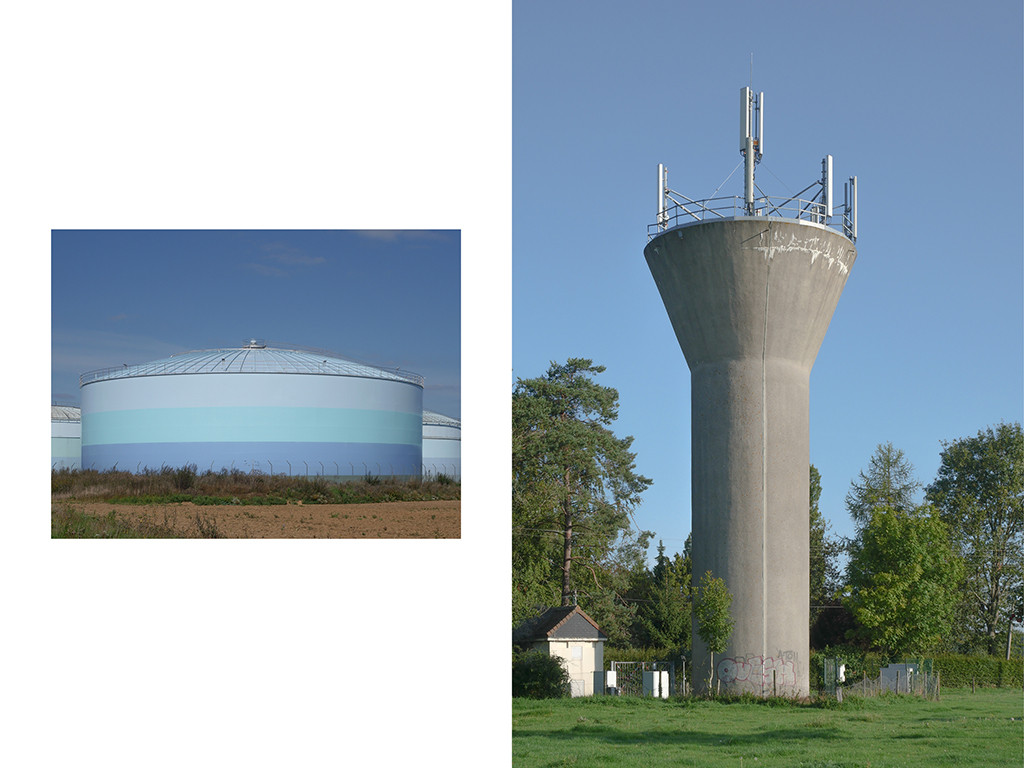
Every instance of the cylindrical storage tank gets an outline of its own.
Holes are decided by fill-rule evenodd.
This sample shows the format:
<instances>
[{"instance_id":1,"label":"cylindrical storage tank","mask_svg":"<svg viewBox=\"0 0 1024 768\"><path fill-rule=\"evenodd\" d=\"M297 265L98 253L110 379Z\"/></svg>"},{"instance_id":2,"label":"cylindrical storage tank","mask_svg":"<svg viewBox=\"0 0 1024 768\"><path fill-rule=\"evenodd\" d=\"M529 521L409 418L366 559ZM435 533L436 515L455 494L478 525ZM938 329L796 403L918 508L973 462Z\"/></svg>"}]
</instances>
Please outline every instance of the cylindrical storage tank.
<instances>
[{"instance_id":1,"label":"cylindrical storage tank","mask_svg":"<svg viewBox=\"0 0 1024 768\"><path fill-rule=\"evenodd\" d=\"M80 407L55 404L51 404L51 467L56 470L81 468L81 440L82 428L81 411Z\"/></svg>"},{"instance_id":2,"label":"cylindrical storage tank","mask_svg":"<svg viewBox=\"0 0 1024 768\"><path fill-rule=\"evenodd\" d=\"M196 351L145 364L90 372L81 377L82 407L82 467L100 470L114 468L131 471L196 465L199 471L228 469L295 475L419 477L422 463L422 376L394 369L382 369L313 350L271 347L254 339L241 348Z\"/></svg>"},{"instance_id":3,"label":"cylindrical storage tank","mask_svg":"<svg viewBox=\"0 0 1024 768\"><path fill-rule=\"evenodd\" d=\"M461 424L460 420L430 411L424 410L423 415L423 473L425 477L436 477L442 474L457 480L461 480Z\"/></svg>"}]
</instances>

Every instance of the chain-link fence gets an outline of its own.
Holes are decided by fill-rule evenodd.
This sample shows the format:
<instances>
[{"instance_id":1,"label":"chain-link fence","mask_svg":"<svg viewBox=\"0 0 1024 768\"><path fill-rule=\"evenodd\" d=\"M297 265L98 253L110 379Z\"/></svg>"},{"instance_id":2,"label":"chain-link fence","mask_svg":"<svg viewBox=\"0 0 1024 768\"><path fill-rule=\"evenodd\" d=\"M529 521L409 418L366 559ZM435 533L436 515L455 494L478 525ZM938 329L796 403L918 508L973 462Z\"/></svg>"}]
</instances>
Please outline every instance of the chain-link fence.
<instances>
[{"instance_id":1,"label":"chain-link fence","mask_svg":"<svg viewBox=\"0 0 1024 768\"><path fill-rule=\"evenodd\" d=\"M920 696L927 699L938 700L940 693L941 679L939 674L934 671L933 661L929 659L908 660L901 663L892 663L881 669L877 678L869 678L865 673L859 681L846 679L844 663L839 659L824 659L822 683L822 693L841 699L850 695L866 697L877 696L887 692L891 693Z\"/></svg>"},{"instance_id":2,"label":"chain-link fence","mask_svg":"<svg viewBox=\"0 0 1024 768\"><path fill-rule=\"evenodd\" d=\"M610 661L610 672L614 673L615 686L613 691L605 690L617 695L634 696L645 696L644 685L644 672L668 672L668 695L682 695L686 693L685 678L684 674L676 674L676 662L672 661L640 662L624 662Z\"/></svg>"},{"instance_id":3,"label":"chain-link fence","mask_svg":"<svg viewBox=\"0 0 1024 768\"><path fill-rule=\"evenodd\" d=\"M450 463L446 464L440 463L431 463L422 465L422 475L424 479L436 479L440 476L445 476L451 479L461 479L460 465L455 463Z\"/></svg>"}]
</instances>

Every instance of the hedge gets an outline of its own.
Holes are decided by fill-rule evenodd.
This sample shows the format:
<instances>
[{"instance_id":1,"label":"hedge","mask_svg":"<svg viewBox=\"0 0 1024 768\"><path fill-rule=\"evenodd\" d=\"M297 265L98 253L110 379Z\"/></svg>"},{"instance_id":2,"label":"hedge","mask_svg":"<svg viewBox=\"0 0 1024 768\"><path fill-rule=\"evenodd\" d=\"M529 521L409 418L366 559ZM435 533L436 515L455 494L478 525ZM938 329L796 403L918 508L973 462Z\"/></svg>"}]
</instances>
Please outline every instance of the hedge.
<instances>
[{"instance_id":1,"label":"hedge","mask_svg":"<svg viewBox=\"0 0 1024 768\"><path fill-rule=\"evenodd\" d=\"M1024 687L1024 658L1013 658L1008 660L993 656L964 656L946 654L934 656L935 670L940 673L942 685L953 687L961 687L974 684L989 687Z\"/></svg>"},{"instance_id":2,"label":"hedge","mask_svg":"<svg viewBox=\"0 0 1024 768\"><path fill-rule=\"evenodd\" d=\"M933 671L939 673L942 685L946 687L965 687L973 684L986 687L1024 687L1024 659L1018 657L1007 660L994 656L972 656L952 654L939 654L903 659L893 659L879 653L858 651L851 651L847 649L828 649L821 651L811 651L810 686L812 690L821 690L824 660L828 658L838 658L846 664L846 681L857 681L866 675L870 679L879 677L881 668L891 662L918 661L930 659L933 663Z\"/></svg>"}]
</instances>

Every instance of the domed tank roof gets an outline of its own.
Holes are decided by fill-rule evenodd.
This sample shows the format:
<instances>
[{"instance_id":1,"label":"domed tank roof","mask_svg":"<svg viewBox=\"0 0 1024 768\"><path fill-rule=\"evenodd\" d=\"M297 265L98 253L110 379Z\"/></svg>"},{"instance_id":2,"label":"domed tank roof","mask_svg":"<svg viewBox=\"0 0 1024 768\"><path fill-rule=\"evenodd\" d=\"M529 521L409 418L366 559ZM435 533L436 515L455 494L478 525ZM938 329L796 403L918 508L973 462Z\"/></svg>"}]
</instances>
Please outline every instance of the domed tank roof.
<instances>
[{"instance_id":1,"label":"domed tank roof","mask_svg":"<svg viewBox=\"0 0 1024 768\"><path fill-rule=\"evenodd\" d=\"M81 408L74 406L70 406L58 404L51 404L51 421L81 422Z\"/></svg>"},{"instance_id":2,"label":"domed tank roof","mask_svg":"<svg viewBox=\"0 0 1024 768\"><path fill-rule=\"evenodd\" d=\"M80 385L111 379L169 375L244 373L275 373L314 374L359 377L407 382L422 387L423 376L396 368L386 369L347 359L326 351L292 346L275 347L262 340L252 339L241 347L194 351L173 355L168 358L147 363L101 369L84 373L80 378Z\"/></svg>"},{"instance_id":3,"label":"domed tank roof","mask_svg":"<svg viewBox=\"0 0 1024 768\"><path fill-rule=\"evenodd\" d=\"M461 421L457 419L440 414L432 411L424 410L422 420L424 425L450 426L449 427L461 428Z\"/></svg>"}]
</instances>

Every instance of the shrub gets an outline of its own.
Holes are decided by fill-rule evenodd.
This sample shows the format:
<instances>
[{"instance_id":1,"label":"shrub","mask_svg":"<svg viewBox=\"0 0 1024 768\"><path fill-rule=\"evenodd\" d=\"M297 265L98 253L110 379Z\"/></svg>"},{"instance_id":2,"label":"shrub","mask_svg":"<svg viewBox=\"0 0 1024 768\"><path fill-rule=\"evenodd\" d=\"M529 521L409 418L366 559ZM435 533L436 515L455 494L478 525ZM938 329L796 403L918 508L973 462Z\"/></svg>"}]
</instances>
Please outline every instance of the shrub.
<instances>
[{"instance_id":1,"label":"shrub","mask_svg":"<svg viewBox=\"0 0 1024 768\"><path fill-rule=\"evenodd\" d=\"M51 474L51 494L55 495L72 492L74 476L69 468L63 468L60 470L54 470Z\"/></svg>"},{"instance_id":2,"label":"shrub","mask_svg":"<svg viewBox=\"0 0 1024 768\"><path fill-rule=\"evenodd\" d=\"M197 466L194 464L189 464L174 470L174 485L177 490L182 491L186 491L194 486L197 475Z\"/></svg>"},{"instance_id":3,"label":"shrub","mask_svg":"<svg viewBox=\"0 0 1024 768\"><path fill-rule=\"evenodd\" d=\"M206 518L197 513L195 517L196 528L200 538L222 538L215 520Z\"/></svg>"},{"instance_id":4,"label":"shrub","mask_svg":"<svg viewBox=\"0 0 1024 768\"><path fill-rule=\"evenodd\" d=\"M538 698L562 698L570 695L569 675L561 659L533 649L524 651L513 649L512 678L513 697Z\"/></svg>"}]
</instances>

